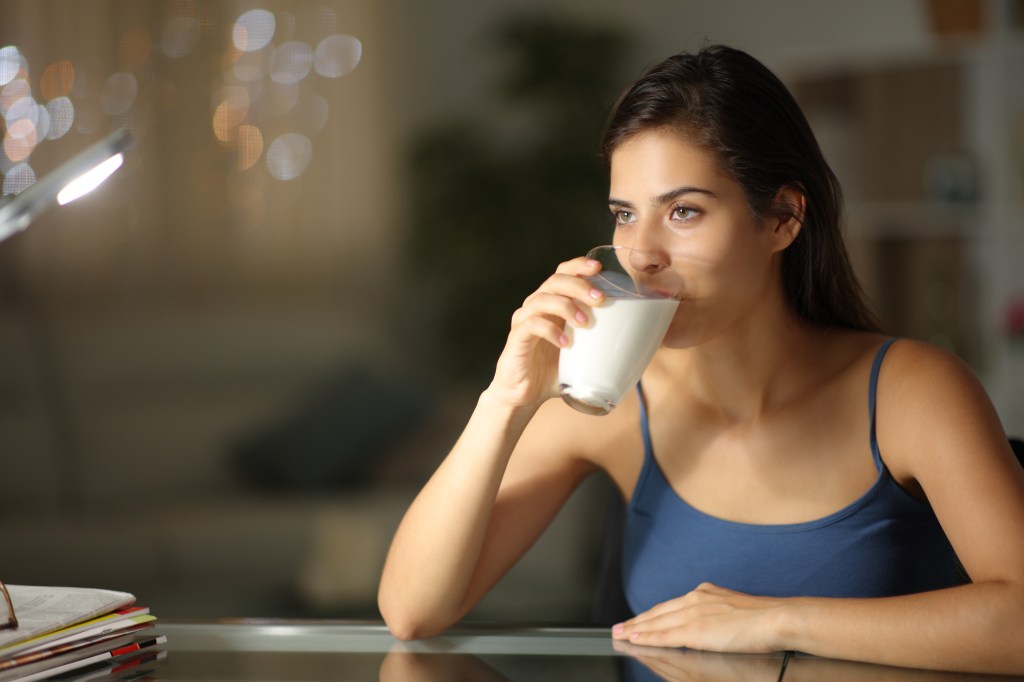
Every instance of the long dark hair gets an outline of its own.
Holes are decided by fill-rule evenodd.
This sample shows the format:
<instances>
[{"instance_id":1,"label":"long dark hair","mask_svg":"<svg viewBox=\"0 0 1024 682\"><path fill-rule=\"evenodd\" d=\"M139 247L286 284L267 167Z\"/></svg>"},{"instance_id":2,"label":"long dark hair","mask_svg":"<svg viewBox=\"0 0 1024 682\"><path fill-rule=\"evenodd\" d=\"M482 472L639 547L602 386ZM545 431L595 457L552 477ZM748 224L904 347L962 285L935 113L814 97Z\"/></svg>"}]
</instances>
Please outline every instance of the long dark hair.
<instances>
[{"instance_id":1,"label":"long dark hair","mask_svg":"<svg viewBox=\"0 0 1024 682\"><path fill-rule=\"evenodd\" d=\"M723 169L742 186L748 207L758 217L794 212L793 208L777 203L780 188L791 187L804 195L807 201L799 235L783 254L782 275L787 299L799 316L813 323L879 332L880 325L867 303L853 270L842 238L843 201L841 189L795 99L774 73L746 52L715 44L696 52L673 55L650 69L623 93L613 109L600 149L607 164L614 150L625 140L641 132L662 128L674 129L691 141L714 154Z\"/></svg>"}]
</instances>

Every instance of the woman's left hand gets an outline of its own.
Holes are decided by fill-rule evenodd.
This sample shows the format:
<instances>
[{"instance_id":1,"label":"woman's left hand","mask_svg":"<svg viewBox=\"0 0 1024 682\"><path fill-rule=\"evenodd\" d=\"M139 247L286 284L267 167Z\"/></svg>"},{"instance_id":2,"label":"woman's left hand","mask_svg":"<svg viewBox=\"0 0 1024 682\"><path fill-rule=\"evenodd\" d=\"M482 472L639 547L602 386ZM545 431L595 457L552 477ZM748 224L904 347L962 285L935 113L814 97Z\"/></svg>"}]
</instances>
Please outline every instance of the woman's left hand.
<instances>
[{"instance_id":1,"label":"woman's left hand","mask_svg":"<svg viewBox=\"0 0 1024 682\"><path fill-rule=\"evenodd\" d=\"M753 596L705 583L686 595L660 604L611 629L613 638L644 646L679 647L711 651L761 653L781 650L779 634L779 613L786 600L777 598Z\"/></svg>"}]
</instances>

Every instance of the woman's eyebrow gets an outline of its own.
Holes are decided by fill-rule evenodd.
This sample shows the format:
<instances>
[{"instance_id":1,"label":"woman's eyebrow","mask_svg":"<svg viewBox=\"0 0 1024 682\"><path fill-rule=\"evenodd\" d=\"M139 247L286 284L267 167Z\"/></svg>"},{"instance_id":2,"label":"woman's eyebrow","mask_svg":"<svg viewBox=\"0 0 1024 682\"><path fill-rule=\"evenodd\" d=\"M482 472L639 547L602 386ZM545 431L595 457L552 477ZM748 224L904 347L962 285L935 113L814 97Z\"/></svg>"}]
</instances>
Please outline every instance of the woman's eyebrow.
<instances>
[{"instance_id":1,"label":"woman's eyebrow","mask_svg":"<svg viewBox=\"0 0 1024 682\"><path fill-rule=\"evenodd\" d=\"M693 186L681 186L657 196L652 200L651 204L657 206L663 205L672 201L683 195L691 193L699 193L714 198L716 195L710 190L705 188Z\"/></svg>"},{"instance_id":2,"label":"woman's eyebrow","mask_svg":"<svg viewBox=\"0 0 1024 682\"><path fill-rule=\"evenodd\" d=\"M660 206L670 202L686 194L693 193L697 193L705 195L712 198L716 197L715 193L708 189L700 187L687 185L675 188L659 195L653 198L649 203L653 206ZM608 201L609 206L615 206L625 208L634 208L633 204L627 201L610 197Z\"/></svg>"}]
</instances>

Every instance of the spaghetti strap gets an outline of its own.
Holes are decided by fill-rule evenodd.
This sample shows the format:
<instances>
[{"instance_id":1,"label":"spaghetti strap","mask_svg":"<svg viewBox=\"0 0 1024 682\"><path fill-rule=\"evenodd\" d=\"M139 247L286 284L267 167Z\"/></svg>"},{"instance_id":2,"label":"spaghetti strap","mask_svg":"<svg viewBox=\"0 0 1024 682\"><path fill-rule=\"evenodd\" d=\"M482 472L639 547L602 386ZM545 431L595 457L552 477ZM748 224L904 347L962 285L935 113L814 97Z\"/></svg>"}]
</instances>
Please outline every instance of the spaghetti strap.
<instances>
[{"instance_id":1,"label":"spaghetti strap","mask_svg":"<svg viewBox=\"0 0 1024 682\"><path fill-rule=\"evenodd\" d=\"M646 404L641 384L639 382L636 387L639 402L641 430L644 448L644 456L645 462L653 457L653 449L649 429L649 425Z\"/></svg>"},{"instance_id":2,"label":"spaghetti strap","mask_svg":"<svg viewBox=\"0 0 1024 682\"><path fill-rule=\"evenodd\" d=\"M640 511L642 498L648 495L646 490L652 477L652 471L657 469L657 465L654 460L652 440L650 435L647 408L641 384L638 382L636 388L639 402L640 418L640 425L644 452L640 472L627 506L630 512Z\"/></svg>"},{"instance_id":3,"label":"spaghetti strap","mask_svg":"<svg viewBox=\"0 0 1024 682\"><path fill-rule=\"evenodd\" d=\"M872 455L878 470L882 471L885 467L881 457L876 438L876 397L878 376L883 358L892 343L896 341L896 337L891 337L884 342L877 352L874 359L870 377L869 390L869 397L870 443Z\"/></svg>"}]
</instances>

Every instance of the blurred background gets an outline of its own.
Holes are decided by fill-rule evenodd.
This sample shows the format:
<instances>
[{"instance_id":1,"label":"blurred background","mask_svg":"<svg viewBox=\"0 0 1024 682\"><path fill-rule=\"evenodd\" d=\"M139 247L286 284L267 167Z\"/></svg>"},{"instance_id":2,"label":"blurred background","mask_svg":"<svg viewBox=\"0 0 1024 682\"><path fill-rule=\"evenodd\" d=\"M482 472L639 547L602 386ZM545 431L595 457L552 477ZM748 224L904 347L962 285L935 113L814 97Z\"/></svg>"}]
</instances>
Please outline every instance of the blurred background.
<instances>
[{"instance_id":1,"label":"blurred background","mask_svg":"<svg viewBox=\"0 0 1024 682\"><path fill-rule=\"evenodd\" d=\"M971 364L988 389L1009 433L1024 433L1024 1L1011 0L697 2L678 0L309 0L0 0L0 172L4 194L17 193L91 143L123 126L138 140L121 169L93 194L41 216L29 230L0 244L0 577L12 583L86 585L128 590L164 617L265 616L375 617L375 586L388 541L406 505L453 442L493 366L513 308L561 261L607 239L606 180L595 153L599 132L615 95L645 67L674 52L718 41L748 50L772 67L797 94L848 194L848 239L858 272L890 331L950 347ZM481 619L579 622L588 616L607 490L596 480L584 486L527 557L472 616Z\"/></svg>"}]
</instances>

